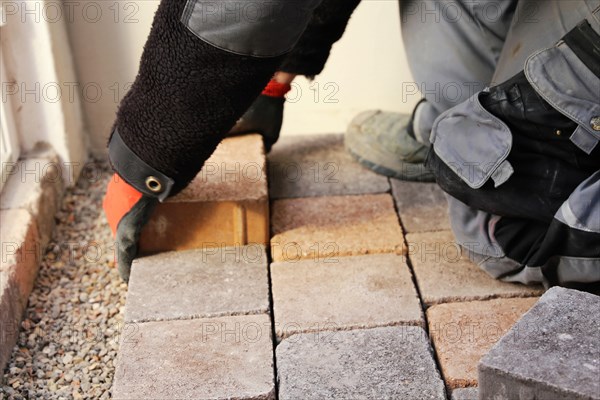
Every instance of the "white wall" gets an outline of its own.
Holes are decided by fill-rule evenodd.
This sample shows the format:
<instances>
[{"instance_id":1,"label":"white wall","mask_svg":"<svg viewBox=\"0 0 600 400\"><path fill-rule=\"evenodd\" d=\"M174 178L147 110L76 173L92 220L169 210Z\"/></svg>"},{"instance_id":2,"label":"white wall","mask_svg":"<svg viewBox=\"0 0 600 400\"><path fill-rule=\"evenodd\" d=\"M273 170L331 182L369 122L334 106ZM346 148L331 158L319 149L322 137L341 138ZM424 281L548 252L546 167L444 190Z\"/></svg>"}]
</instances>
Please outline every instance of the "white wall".
<instances>
[{"instance_id":1,"label":"white wall","mask_svg":"<svg viewBox=\"0 0 600 400\"><path fill-rule=\"evenodd\" d=\"M311 83L302 78L297 80L296 91L289 93L293 100L287 103L282 134L342 132L352 117L362 110L376 108L409 112L419 98L413 96L403 100L401 90L402 82L411 80L405 60L400 36L398 2L394 0L364 0L353 15L343 39L335 45L329 62L322 74L316 78L313 89L319 84L318 99L314 90L310 90ZM148 0L134 2L124 1L92 2L101 6L101 17L97 18L96 9L79 10L69 25L70 38L74 54L80 85L89 87L90 95L82 98L93 150L103 151L115 114L116 108L129 83L134 79L142 50L158 1ZM98 98L92 90L101 87L102 95Z\"/></svg>"},{"instance_id":2,"label":"white wall","mask_svg":"<svg viewBox=\"0 0 600 400\"><path fill-rule=\"evenodd\" d=\"M2 27L1 43L6 79L2 84L2 102L10 102L21 153L32 150L40 142L49 143L57 153L64 167L62 171L64 180L67 184L73 184L87 158L86 139L84 124L77 91L69 89L76 80L66 29L65 20L56 11L58 7L39 0L19 2L3 2L0 16Z\"/></svg>"},{"instance_id":3,"label":"white wall","mask_svg":"<svg viewBox=\"0 0 600 400\"><path fill-rule=\"evenodd\" d=\"M335 44L325 69L315 80L319 85L319 96L315 99L315 91L310 89L311 83L303 78L297 78L295 82L301 89L301 97L296 103L288 102L281 134L323 133L343 132L354 115L361 111L371 109L380 109L403 112L410 112L420 97L410 96L402 98L402 82L412 81L406 60L400 34L398 0L363 0L353 15L342 39ZM338 102L327 102L325 98L327 94L332 94L337 86L338 92L331 97ZM290 92L289 98L293 101L296 92ZM325 90L327 83L332 84Z\"/></svg>"}]
</instances>

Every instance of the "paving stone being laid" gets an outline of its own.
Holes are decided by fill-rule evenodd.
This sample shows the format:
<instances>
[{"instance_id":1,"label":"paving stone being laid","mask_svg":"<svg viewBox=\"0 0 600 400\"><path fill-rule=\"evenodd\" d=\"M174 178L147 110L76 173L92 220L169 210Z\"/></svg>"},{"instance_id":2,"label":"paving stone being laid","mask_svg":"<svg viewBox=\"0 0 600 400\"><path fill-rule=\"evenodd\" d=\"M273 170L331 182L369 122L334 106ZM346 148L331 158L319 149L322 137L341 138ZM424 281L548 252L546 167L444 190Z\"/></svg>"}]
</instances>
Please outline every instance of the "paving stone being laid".
<instances>
[{"instance_id":1,"label":"paving stone being laid","mask_svg":"<svg viewBox=\"0 0 600 400\"><path fill-rule=\"evenodd\" d=\"M537 298L513 298L511 299L499 299L443 304L432 306L427 311L429 333L433 342L446 384L452 389L477 385L477 365L480 359L515 323L537 300Z\"/></svg>"},{"instance_id":2,"label":"paving stone being laid","mask_svg":"<svg viewBox=\"0 0 600 400\"><path fill-rule=\"evenodd\" d=\"M141 254L150 254L164 251L181 250L210 247L237 246L248 244L267 244L269 239L269 209L265 154L261 135L254 134L225 139L219 146L190 185L180 193L157 206L150 220L142 232L139 244Z\"/></svg>"},{"instance_id":3,"label":"paving stone being laid","mask_svg":"<svg viewBox=\"0 0 600 400\"><path fill-rule=\"evenodd\" d=\"M405 181L390 179L392 191L403 226L407 233L446 230L451 230L448 214L448 208L446 199L444 193L436 183L425 183Z\"/></svg>"},{"instance_id":4,"label":"paving stone being laid","mask_svg":"<svg viewBox=\"0 0 600 400\"><path fill-rule=\"evenodd\" d=\"M274 261L296 261L300 259L336 259L341 256L347 256L382 253L392 253L401 254L405 251L403 235L394 209L392 197L388 194L371 195L319 197L277 200L272 203L272 226L271 253Z\"/></svg>"},{"instance_id":5,"label":"paving stone being laid","mask_svg":"<svg viewBox=\"0 0 600 400\"><path fill-rule=\"evenodd\" d=\"M271 264L271 277L273 296L275 325L277 337L284 337L295 333L322 330L333 330L393 325L399 324L416 325L423 325L422 311L417 293L413 285L412 278L404 257L391 254L382 254L352 257L341 257L334 262L323 260L304 260L296 262L281 262Z\"/></svg>"},{"instance_id":6,"label":"paving stone being laid","mask_svg":"<svg viewBox=\"0 0 600 400\"><path fill-rule=\"evenodd\" d=\"M452 232L447 231L439 232L415 233L406 235L408 246L408 253L423 301L427 304L436 304L457 301L479 300L502 297L516 297L537 296L543 293L543 288L539 286L528 286L520 284L503 282L493 278L468 259L467 255L455 241Z\"/></svg>"},{"instance_id":7,"label":"paving stone being laid","mask_svg":"<svg viewBox=\"0 0 600 400\"><path fill-rule=\"evenodd\" d=\"M240 247L214 248L176 252L170 252L139 258L133 262L127 297L125 320L129 322L194 318L226 315L267 313L269 309L268 273L266 252L263 245L249 245Z\"/></svg>"},{"instance_id":8,"label":"paving stone being laid","mask_svg":"<svg viewBox=\"0 0 600 400\"><path fill-rule=\"evenodd\" d=\"M554 287L544 294L540 299L523 317L482 359L479 365L479 376L481 399L546 399L567 400L600 399L600 306L600 296L564 288Z\"/></svg>"},{"instance_id":9,"label":"paving stone being laid","mask_svg":"<svg viewBox=\"0 0 600 400\"><path fill-rule=\"evenodd\" d=\"M390 186L387 177L377 174L362 166L353 159L344 148L343 134L320 134L318 135L304 135L283 137L277 142L268 156L270 195L272 199L319 196L346 195L389 192Z\"/></svg>"},{"instance_id":10,"label":"paving stone being laid","mask_svg":"<svg viewBox=\"0 0 600 400\"><path fill-rule=\"evenodd\" d=\"M359 330L296 334L282 341L276 348L277 372L279 387L279 399L378 399L382 398L399 399L446 399L444 385L435 366L427 336L423 328L412 326L399 326Z\"/></svg>"},{"instance_id":11,"label":"paving stone being laid","mask_svg":"<svg viewBox=\"0 0 600 400\"><path fill-rule=\"evenodd\" d=\"M204 319L150 322L126 325L123 332L112 389L113 399L142 399L146 398L177 399L275 399L271 326L268 315L254 315Z\"/></svg>"},{"instance_id":12,"label":"paving stone being laid","mask_svg":"<svg viewBox=\"0 0 600 400\"><path fill-rule=\"evenodd\" d=\"M459 388L452 390L451 396L451 400L479 400L478 389L477 387L472 387L468 388Z\"/></svg>"}]
</instances>

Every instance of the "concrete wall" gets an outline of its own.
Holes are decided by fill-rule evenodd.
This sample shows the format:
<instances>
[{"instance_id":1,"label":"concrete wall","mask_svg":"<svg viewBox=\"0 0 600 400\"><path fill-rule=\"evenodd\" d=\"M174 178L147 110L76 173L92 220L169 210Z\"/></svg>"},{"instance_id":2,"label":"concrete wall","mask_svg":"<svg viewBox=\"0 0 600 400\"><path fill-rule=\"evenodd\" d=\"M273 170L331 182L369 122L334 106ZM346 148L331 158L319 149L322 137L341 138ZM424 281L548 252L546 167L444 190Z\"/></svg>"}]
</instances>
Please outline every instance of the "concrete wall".
<instances>
[{"instance_id":1,"label":"concrete wall","mask_svg":"<svg viewBox=\"0 0 600 400\"><path fill-rule=\"evenodd\" d=\"M402 99L402 82L411 80L405 60L400 36L398 2L392 1L364 0L355 13L344 37L335 47L326 69L312 84L304 79L298 79L287 106L284 121L283 134L342 132L353 115L362 110L374 108L403 111L409 111L419 98L415 96ZM95 2L85 10L85 1L76 9L69 24L69 30L79 81L83 88L83 107L87 122L92 150L103 152L118 103L135 77L143 45L147 36L158 1L150 0L139 1Z\"/></svg>"}]
</instances>

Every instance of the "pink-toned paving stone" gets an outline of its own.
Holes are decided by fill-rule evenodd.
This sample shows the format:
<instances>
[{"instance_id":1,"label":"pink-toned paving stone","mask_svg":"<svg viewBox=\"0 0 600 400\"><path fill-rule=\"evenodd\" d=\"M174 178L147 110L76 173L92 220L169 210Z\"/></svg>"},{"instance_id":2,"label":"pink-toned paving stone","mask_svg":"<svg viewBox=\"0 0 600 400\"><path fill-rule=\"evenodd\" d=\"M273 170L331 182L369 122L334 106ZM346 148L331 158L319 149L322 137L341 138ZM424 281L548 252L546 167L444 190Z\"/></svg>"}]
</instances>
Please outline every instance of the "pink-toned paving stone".
<instances>
[{"instance_id":1,"label":"pink-toned paving stone","mask_svg":"<svg viewBox=\"0 0 600 400\"><path fill-rule=\"evenodd\" d=\"M466 253L459 245L455 243L453 234L449 231L441 231L439 232L415 233L406 235L408 246L408 253L423 301L427 304L434 304L457 301L480 300L501 297L518 297L537 296L543 293L543 288L539 286L529 286L513 283L502 282L491 277L475 264L468 259Z\"/></svg>"},{"instance_id":2,"label":"pink-toned paving stone","mask_svg":"<svg viewBox=\"0 0 600 400\"><path fill-rule=\"evenodd\" d=\"M444 193L436 183L426 183L402 181L391 178L392 191L403 226L407 233L446 230L450 230L450 226L447 202Z\"/></svg>"},{"instance_id":3,"label":"pink-toned paving stone","mask_svg":"<svg viewBox=\"0 0 600 400\"><path fill-rule=\"evenodd\" d=\"M286 199L274 201L272 205L272 226L271 252L274 261L296 261L300 259L310 259L384 253L403 254L405 250L402 232L393 204L392 197L388 194L341 196Z\"/></svg>"},{"instance_id":4,"label":"pink-toned paving stone","mask_svg":"<svg viewBox=\"0 0 600 400\"><path fill-rule=\"evenodd\" d=\"M128 324L123 331L112 389L114 399L249 399L275 399L275 393L271 325L268 315L254 315L218 318L164 321Z\"/></svg>"},{"instance_id":5,"label":"pink-toned paving stone","mask_svg":"<svg viewBox=\"0 0 600 400\"><path fill-rule=\"evenodd\" d=\"M271 264L271 276L274 308L275 328L278 337L285 337L298 332L306 332L324 330L334 330L394 325L423 325L423 318L419 298L413 285L412 278L404 257L391 254L380 254L354 257L342 257L326 260L304 260L296 262L280 262Z\"/></svg>"},{"instance_id":6,"label":"pink-toned paving stone","mask_svg":"<svg viewBox=\"0 0 600 400\"><path fill-rule=\"evenodd\" d=\"M17 340L22 314L27 305L29 296L34 285L42 255L42 251L37 223L33 216L26 209L10 209L0 211L0 239L2 259L0 265L0 367L4 367L10 358L12 349Z\"/></svg>"},{"instance_id":7,"label":"pink-toned paving stone","mask_svg":"<svg viewBox=\"0 0 600 400\"><path fill-rule=\"evenodd\" d=\"M446 384L451 388L476 386L478 382L478 363L481 358L536 302L538 298L515 298L511 299L496 299L484 301L475 301L434 305L427 310L429 333L434 345Z\"/></svg>"}]
</instances>

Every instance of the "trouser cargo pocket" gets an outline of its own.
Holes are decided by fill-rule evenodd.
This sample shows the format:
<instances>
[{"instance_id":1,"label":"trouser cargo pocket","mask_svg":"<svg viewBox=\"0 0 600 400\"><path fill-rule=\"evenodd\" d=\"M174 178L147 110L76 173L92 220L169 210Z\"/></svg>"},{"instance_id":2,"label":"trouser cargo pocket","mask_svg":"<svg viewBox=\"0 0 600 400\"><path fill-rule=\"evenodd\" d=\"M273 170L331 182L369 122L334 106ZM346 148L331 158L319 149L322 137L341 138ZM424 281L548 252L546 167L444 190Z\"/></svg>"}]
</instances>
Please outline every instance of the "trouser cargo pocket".
<instances>
[{"instance_id":1,"label":"trouser cargo pocket","mask_svg":"<svg viewBox=\"0 0 600 400\"><path fill-rule=\"evenodd\" d=\"M473 98L441 115L434 124L431 139L433 145L426 163L436 176L439 185L448 193L471 207L501 216L531 219L549 223L559 208L579 184L600 168L600 146L596 146L600 133L595 131L593 114L600 113L600 78L562 40L557 46L535 54L527 61L525 70L503 84L476 94ZM594 41L587 46L599 45ZM591 52L597 56L600 52Z\"/></svg>"}]
</instances>

